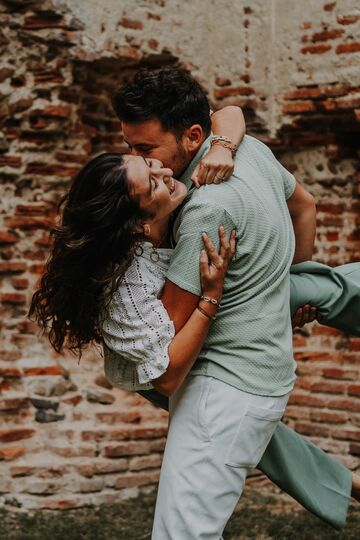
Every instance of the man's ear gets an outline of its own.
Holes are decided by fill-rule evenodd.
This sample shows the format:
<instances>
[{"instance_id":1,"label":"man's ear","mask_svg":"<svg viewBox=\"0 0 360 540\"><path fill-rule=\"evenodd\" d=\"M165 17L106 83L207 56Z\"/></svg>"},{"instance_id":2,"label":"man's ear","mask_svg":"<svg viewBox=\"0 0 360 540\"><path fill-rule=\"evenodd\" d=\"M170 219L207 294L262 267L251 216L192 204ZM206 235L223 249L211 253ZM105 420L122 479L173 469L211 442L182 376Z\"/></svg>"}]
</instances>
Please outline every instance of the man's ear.
<instances>
[{"instance_id":1,"label":"man's ear","mask_svg":"<svg viewBox=\"0 0 360 540\"><path fill-rule=\"evenodd\" d=\"M202 127L198 124L194 124L185 131L182 138L183 139L183 143L185 150L192 153L197 152L204 140L204 133Z\"/></svg>"}]
</instances>

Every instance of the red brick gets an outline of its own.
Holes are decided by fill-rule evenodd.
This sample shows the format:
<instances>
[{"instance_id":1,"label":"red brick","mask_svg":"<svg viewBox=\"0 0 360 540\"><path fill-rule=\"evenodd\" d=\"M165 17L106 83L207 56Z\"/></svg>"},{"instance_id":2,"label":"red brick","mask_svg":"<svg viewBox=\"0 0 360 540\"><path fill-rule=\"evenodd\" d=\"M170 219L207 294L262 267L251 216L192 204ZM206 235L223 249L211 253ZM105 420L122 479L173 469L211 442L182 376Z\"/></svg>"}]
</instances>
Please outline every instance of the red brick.
<instances>
[{"instance_id":1,"label":"red brick","mask_svg":"<svg viewBox=\"0 0 360 540\"><path fill-rule=\"evenodd\" d=\"M311 101L297 101L299 102L285 104L282 109L284 113L288 113L295 114L307 112L312 112L315 110L315 106L313 102Z\"/></svg>"},{"instance_id":2,"label":"red brick","mask_svg":"<svg viewBox=\"0 0 360 540\"><path fill-rule=\"evenodd\" d=\"M12 228L17 228L23 230L48 229L52 228L52 223L48 219L36 217L30 217L25 216L21 217L11 218L6 219L6 225Z\"/></svg>"},{"instance_id":3,"label":"red brick","mask_svg":"<svg viewBox=\"0 0 360 540\"><path fill-rule=\"evenodd\" d=\"M22 371L20 368L14 367L7 367L1 368L0 366L0 377L17 377L15 378L21 377L23 372Z\"/></svg>"},{"instance_id":4,"label":"red brick","mask_svg":"<svg viewBox=\"0 0 360 540\"><path fill-rule=\"evenodd\" d=\"M337 22L342 25L350 25L356 23L360 18L360 16L358 15L346 15L348 16L337 17Z\"/></svg>"},{"instance_id":5,"label":"red brick","mask_svg":"<svg viewBox=\"0 0 360 540\"><path fill-rule=\"evenodd\" d=\"M62 162L73 163L83 164L86 163L89 159L89 155L85 154L76 153L60 151L55 153L55 157L58 161Z\"/></svg>"},{"instance_id":6,"label":"red brick","mask_svg":"<svg viewBox=\"0 0 360 540\"><path fill-rule=\"evenodd\" d=\"M360 384L353 384L355 385L350 385L348 389L348 394L350 395L359 396L360 398Z\"/></svg>"},{"instance_id":7,"label":"red brick","mask_svg":"<svg viewBox=\"0 0 360 540\"><path fill-rule=\"evenodd\" d=\"M43 204L20 204L16 206L15 211L16 215L41 215L45 214L49 207Z\"/></svg>"},{"instance_id":8,"label":"red brick","mask_svg":"<svg viewBox=\"0 0 360 540\"><path fill-rule=\"evenodd\" d=\"M16 428L12 429L2 430L0 432L0 441L3 442L11 442L24 439L30 438L34 435L35 431L34 429Z\"/></svg>"},{"instance_id":9,"label":"red brick","mask_svg":"<svg viewBox=\"0 0 360 540\"><path fill-rule=\"evenodd\" d=\"M360 412L360 404L359 400L353 399L337 399L335 400L329 400L328 403L328 407L332 409L346 410L351 411Z\"/></svg>"},{"instance_id":10,"label":"red brick","mask_svg":"<svg viewBox=\"0 0 360 540\"><path fill-rule=\"evenodd\" d=\"M46 70L35 73L34 77L34 81L36 85L43 83L48 84L55 84L62 83L64 82L64 78L60 71L52 71L50 70L48 71L47 72Z\"/></svg>"},{"instance_id":11,"label":"red brick","mask_svg":"<svg viewBox=\"0 0 360 540\"><path fill-rule=\"evenodd\" d=\"M154 40L153 38L148 40L148 44L149 48L153 50L157 50L159 45L159 43L155 38Z\"/></svg>"},{"instance_id":12,"label":"red brick","mask_svg":"<svg viewBox=\"0 0 360 540\"><path fill-rule=\"evenodd\" d=\"M339 44L336 49L336 53L338 54L351 53L360 51L360 43L358 42L353 42L349 43Z\"/></svg>"},{"instance_id":13,"label":"red brick","mask_svg":"<svg viewBox=\"0 0 360 540\"><path fill-rule=\"evenodd\" d=\"M124 488L142 486L146 485L155 484L159 481L160 471L153 471L155 472L139 473L141 474L131 473L126 474L120 476L116 481L114 485L115 489L120 489Z\"/></svg>"},{"instance_id":14,"label":"red brick","mask_svg":"<svg viewBox=\"0 0 360 540\"><path fill-rule=\"evenodd\" d=\"M234 96L245 96L249 95L254 94L254 90L253 88L248 86L243 86L245 87L238 87L214 89L214 97L217 99L223 99L227 97Z\"/></svg>"},{"instance_id":15,"label":"red brick","mask_svg":"<svg viewBox=\"0 0 360 540\"><path fill-rule=\"evenodd\" d=\"M312 328L311 335L314 336L332 336L337 337L343 335L341 334L343 333L336 329L319 325L317 325Z\"/></svg>"},{"instance_id":16,"label":"red brick","mask_svg":"<svg viewBox=\"0 0 360 540\"><path fill-rule=\"evenodd\" d=\"M230 79L217 76L215 79L215 81L216 85L222 87L226 86L230 86L231 85L231 81Z\"/></svg>"},{"instance_id":17,"label":"red brick","mask_svg":"<svg viewBox=\"0 0 360 540\"><path fill-rule=\"evenodd\" d=\"M25 453L25 448L21 447L9 447L7 448L4 447L0 448L0 460L4 460L9 461L15 459L24 455Z\"/></svg>"},{"instance_id":18,"label":"red brick","mask_svg":"<svg viewBox=\"0 0 360 540\"><path fill-rule=\"evenodd\" d=\"M32 475L35 469L31 466L25 466L17 465L19 466L14 466L10 467L10 473L12 477L17 477Z\"/></svg>"},{"instance_id":19,"label":"red brick","mask_svg":"<svg viewBox=\"0 0 360 540\"><path fill-rule=\"evenodd\" d=\"M311 421L328 423L332 423L339 424L347 422L348 416L346 413L336 412L320 411L316 411L312 410L310 413L310 417Z\"/></svg>"},{"instance_id":20,"label":"red brick","mask_svg":"<svg viewBox=\"0 0 360 540\"><path fill-rule=\"evenodd\" d=\"M11 233L4 231L0 231L0 244L14 244L18 242L19 240L19 238L15 235Z\"/></svg>"},{"instance_id":21,"label":"red brick","mask_svg":"<svg viewBox=\"0 0 360 540\"><path fill-rule=\"evenodd\" d=\"M294 335L293 338L293 347L296 348L303 347L305 346L307 342L305 338L301 336Z\"/></svg>"},{"instance_id":22,"label":"red brick","mask_svg":"<svg viewBox=\"0 0 360 540\"><path fill-rule=\"evenodd\" d=\"M302 48L300 51L303 54L323 54L327 52L331 49L331 45L319 44L317 45L310 45Z\"/></svg>"},{"instance_id":23,"label":"red brick","mask_svg":"<svg viewBox=\"0 0 360 540\"><path fill-rule=\"evenodd\" d=\"M48 165L50 164L38 163L34 162L27 165L25 173L28 174L32 174L48 176L66 177L70 177L74 176L78 173L79 169L78 168L61 166L58 164Z\"/></svg>"},{"instance_id":24,"label":"red brick","mask_svg":"<svg viewBox=\"0 0 360 540\"><path fill-rule=\"evenodd\" d=\"M140 422L141 418L141 413L137 411L124 411L122 412L115 411L111 412L102 412L96 413L96 419L100 422L107 424L116 424L120 422L129 423L136 423Z\"/></svg>"},{"instance_id":25,"label":"red brick","mask_svg":"<svg viewBox=\"0 0 360 540\"><path fill-rule=\"evenodd\" d=\"M20 409L28 408L30 407L30 403L28 397L3 397L5 398L0 398L0 410L4 411L8 411L13 410L17 411Z\"/></svg>"},{"instance_id":26,"label":"red brick","mask_svg":"<svg viewBox=\"0 0 360 540\"><path fill-rule=\"evenodd\" d=\"M336 358L334 354L322 352L312 351L305 351L301 352L295 352L295 359L298 361L328 361L335 360Z\"/></svg>"},{"instance_id":27,"label":"red brick","mask_svg":"<svg viewBox=\"0 0 360 540\"><path fill-rule=\"evenodd\" d=\"M0 83L12 76L14 72L14 69L6 67L0 69Z\"/></svg>"},{"instance_id":28,"label":"red brick","mask_svg":"<svg viewBox=\"0 0 360 540\"><path fill-rule=\"evenodd\" d=\"M8 166L13 168L17 168L21 167L22 163L22 160L20 156L10 155L0 155L0 166Z\"/></svg>"},{"instance_id":29,"label":"red brick","mask_svg":"<svg viewBox=\"0 0 360 540\"><path fill-rule=\"evenodd\" d=\"M57 365L53 366L46 366L36 367L24 368L24 375L27 376L51 375L64 375L64 370L61 365Z\"/></svg>"},{"instance_id":30,"label":"red brick","mask_svg":"<svg viewBox=\"0 0 360 540\"><path fill-rule=\"evenodd\" d=\"M323 374L325 378L337 379L350 380L354 380L358 379L359 375L360 375L358 371L345 369L343 368L327 368L323 370Z\"/></svg>"},{"instance_id":31,"label":"red brick","mask_svg":"<svg viewBox=\"0 0 360 540\"><path fill-rule=\"evenodd\" d=\"M327 400L322 397L316 397L310 394L300 394L295 390L290 396L289 400L289 404L296 405L304 405L310 407L327 407Z\"/></svg>"},{"instance_id":32,"label":"red brick","mask_svg":"<svg viewBox=\"0 0 360 540\"><path fill-rule=\"evenodd\" d=\"M17 304L25 304L26 302L26 297L24 294L18 293L12 292L14 293L5 293L1 294L0 299L2 303Z\"/></svg>"},{"instance_id":33,"label":"red brick","mask_svg":"<svg viewBox=\"0 0 360 540\"><path fill-rule=\"evenodd\" d=\"M51 15L44 13L38 14L25 17L24 21L23 28L28 29L34 29L57 28L62 27L62 17L59 15Z\"/></svg>"},{"instance_id":34,"label":"red brick","mask_svg":"<svg viewBox=\"0 0 360 540\"><path fill-rule=\"evenodd\" d=\"M307 87L299 88L291 92L285 96L288 99L304 99L308 98L313 99L318 99L322 97L337 97L345 95L349 92L350 88L348 84L334 84L330 85L311 87Z\"/></svg>"},{"instance_id":35,"label":"red brick","mask_svg":"<svg viewBox=\"0 0 360 540\"><path fill-rule=\"evenodd\" d=\"M349 446L349 450L350 454L358 456L360 456L360 444L352 443Z\"/></svg>"},{"instance_id":36,"label":"red brick","mask_svg":"<svg viewBox=\"0 0 360 540\"><path fill-rule=\"evenodd\" d=\"M143 23L140 21L123 17L119 22L119 24L125 28L139 30L143 29Z\"/></svg>"},{"instance_id":37,"label":"red brick","mask_svg":"<svg viewBox=\"0 0 360 540\"><path fill-rule=\"evenodd\" d=\"M324 41L331 39L335 39L339 37L344 33L344 29L335 29L331 30L324 30L324 31L313 34L312 39L313 42Z\"/></svg>"},{"instance_id":38,"label":"red brick","mask_svg":"<svg viewBox=\"0 0 360 540\"><path fill-rule=\"evenodd\" d=\"M20 352L15 350L9 350L4 349L0 350L0 360L7 361L15 361L22 357L21 356Z\"/></svg>"},{"instance_id":39,"label":"red brick","mask_svg":"<svg viewBox=\"0 0 360 540\"><path fill-rule=\"evenodd\" d=\"M323 9L326 11L332 11L334 8L336 4L336 2L330 2L332 3L328 3L324 5Z\"/></svg>"},{"instance_id":40,"label":"red brick","mask_svg":"<svg viewBox=\"0 0 360 540\"><path fill-rule=\"evenodd\" d=\"M83 397L80 395L75 395L61 400L63 403L68 404L75 406L83 400Z\"/></svg>"},{"instance_id":41,"label":"red brick","mask_svg":"<svg viewBox=\"0 0 360 540\"><path fill-rule=\"evenodd\" d=\"M347 388L345 384L333 382L321 381L320 382L316 382L311 384L311 391L314 392L319 392L330 393L341 394L345 393Z\"/></svg>"},{"instance_id":42,"label":"red brick","mask_svg":"<svg viewBox=\"0 0 360 540\"><path fill-rule=\"evenodd\" d=\"M28 288L29 284L29 280L25 278L13 278L11 281L12 286L16 289L23 290Z\"/></svg>"},{"instance_id":43,"label":"red brick","mask_svg":"<svg viewBox=\"0 0 360 540\"><path fill-rule=\"evenodd\" d=\"M45 265L43 264L35 264L30 266L30 272L34 274L42 275L44 273L45 269Z\"/></svg>"},{"instance_id":44,"label":"red brick","mask_svg":"<svg viewBox=\"0 0 360 540\"><path fill-rule=\"evenodd\" d=\"M50 105L42 109L33 109L30 114L35 116L38 115L51 117L58 118L67 118L71 115L72 109L70 106L58 105Z\"/></svg>"},{"instance_id":45,"label":"red brick","mask_svg":"<svg viewBox=\"0 0 360 540\"><path fill-rule=\"evenodd\" d=\"M344 212L345 208L345 204L337 204L326 202L320 202L316 205L318 213L319 212L327 212L333 214L341 214Z\"/></svg>"},{"instance_id":46,"label":"red brick","mask_svg":"<svg viewBox=\"0 0 360 540\"><path fill-rule=\"evenodd\" d=\"M137 442L129 441L108 445L104 447L103 452L103 456L110 458L115 458L132 455L140 455L149 454L156 449L151 447L150 441L135 441Z\"/></svg>"},{"instance_id":47,"label":"red brick","mask_svg":"<svg viewBox=\"0 0 360 540\"><path fill-rule=\"evenodd\" d=\"M296 422L295 427L295 431L302 434L312 436L316 436L325 437L329 436L330 432L330 428L318 424L305 422Z\"/></svg>"},{"instance_id":48,"label":"red brick","mask_svg":"<svg viewBox=\"0 0 360 540\"><path fill-rule=\"evenodd\" d=\"M348 342L349 346L349 348L353 351L360 351L360 338L350 338Z\"/></svg>"},{"instance_id":49,"label":"red brick","mask_svg":"<svg viewBox=\"0 0 360 540\"><path fill-rule=\"evenodd\" d=\"M31 107L33 103L33 99L31 98L21 98L16 101L9 104L9 110L11 114L14 114L25 111Z\"/></svg>"},{"instance_id":50,"label":"red brick","mask_svg":"<svg viewBox=\"0 0 360 540\"><path fill-rule=\"evenodd\" d=\"M336 439L354 441L360 441L360 430L354 429L344 429L342 430L335 430L332 432L332 436Z\"/></svg>"}]
</instances>

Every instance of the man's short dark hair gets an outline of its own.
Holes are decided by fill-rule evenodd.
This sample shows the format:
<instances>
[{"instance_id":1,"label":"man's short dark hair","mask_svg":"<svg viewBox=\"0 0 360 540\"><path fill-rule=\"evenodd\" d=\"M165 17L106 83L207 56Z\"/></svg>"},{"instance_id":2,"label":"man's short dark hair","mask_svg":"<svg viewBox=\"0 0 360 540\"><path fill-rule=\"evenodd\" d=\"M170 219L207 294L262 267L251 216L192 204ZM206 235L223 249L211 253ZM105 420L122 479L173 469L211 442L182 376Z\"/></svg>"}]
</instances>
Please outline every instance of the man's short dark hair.
<instances>
[{"instance_id":1,"label":"man's short dark hair","mask_svg":"<svg viewBox=\"0 0 360 540\"><path fill-rule=\"evenodd\" d=\"M205 92L197 81L190 76L185 70L170 68L156 70L140 70L133 79L118 90L114 95L113 102L114 109L120 120L129 123L140 123L155 119L159 120L164 131L171 131L178 140L187 128L195 124L199 124L203 128L205 135L209 135L211 130L210 109L208 100Z\"/></svg>"}]
</instances>

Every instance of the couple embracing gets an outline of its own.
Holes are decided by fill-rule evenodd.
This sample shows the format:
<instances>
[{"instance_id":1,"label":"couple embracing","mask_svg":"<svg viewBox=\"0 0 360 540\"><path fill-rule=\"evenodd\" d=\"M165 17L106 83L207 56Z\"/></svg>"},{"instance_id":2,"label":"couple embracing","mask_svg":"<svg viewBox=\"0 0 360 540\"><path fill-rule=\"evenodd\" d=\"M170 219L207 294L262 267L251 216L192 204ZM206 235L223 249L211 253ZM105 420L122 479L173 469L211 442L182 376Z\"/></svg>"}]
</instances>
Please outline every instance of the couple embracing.
<instances>
[{"instance_id":1,"label":"couple embracing","mask_svg":"<svg viewBox=\"0 0 360 540\"><path fill-rule=\"evenodd\" d=\"M241 111L231 106L211 115L207 98L200 85L183 70L167 69L152 72L140 72L115 94L114 104L132 155L109 153L98 156L82 169L64 198L61 223L53 232L55 244L39 289L34 294L31 310L58 352L66 345L78 352L92 340L104 344L105 374L114 385L140 394L169 411L169 430L162 466L153 527L153 540L219 539L241 495L249 468L258 467L273 481L311 511L338 528L344 524L351 494L359 498L359 478L280 422L295 381L295 365L292 352L291 316L304 304L312 305L307 321L317 316L320 322L360 336L360 265L355 264L334 268L311 262L315 232L315 207L313 199L280 164L266 145L245 134Z\"/></svg>"}]
</instances>

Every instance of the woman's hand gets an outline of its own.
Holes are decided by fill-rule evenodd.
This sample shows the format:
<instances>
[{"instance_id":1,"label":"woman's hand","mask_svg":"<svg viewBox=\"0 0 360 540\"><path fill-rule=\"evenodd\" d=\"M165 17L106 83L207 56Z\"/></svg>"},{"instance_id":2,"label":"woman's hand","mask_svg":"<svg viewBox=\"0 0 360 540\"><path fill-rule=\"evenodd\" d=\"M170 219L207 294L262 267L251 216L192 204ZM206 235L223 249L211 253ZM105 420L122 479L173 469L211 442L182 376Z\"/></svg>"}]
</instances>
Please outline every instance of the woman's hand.
<instances>
[{"instance_id":1,"label":"woman's hand","mask_svg":"<svg viewBox=\"0 0 360 540\"><path fill-rule=\"evenodd\" d=\"M232 175L234 168L234 163L230 149L226 148L215 143L204 156L197 166L192 175L191 180L197 188L204 184L220 184L221 182L225 181Z\"/></svg>"},{"instance_id":2,"label":"woman's hand","mask_svg":"<svg viewBox=\"0 0 360 540\"><path fill-rule=\"evenodd\" d=\"M224 281L228 266L234 255L236 250L235 230L232 231L228 240L225 230L222 225L219 229L220 249L218 253L213 243L206 233L202 233L202 237L205 247L201 252L200 257L200 277L203 295L214 298L220 303L223 289Z\"/></svg>"}]
</instances>

